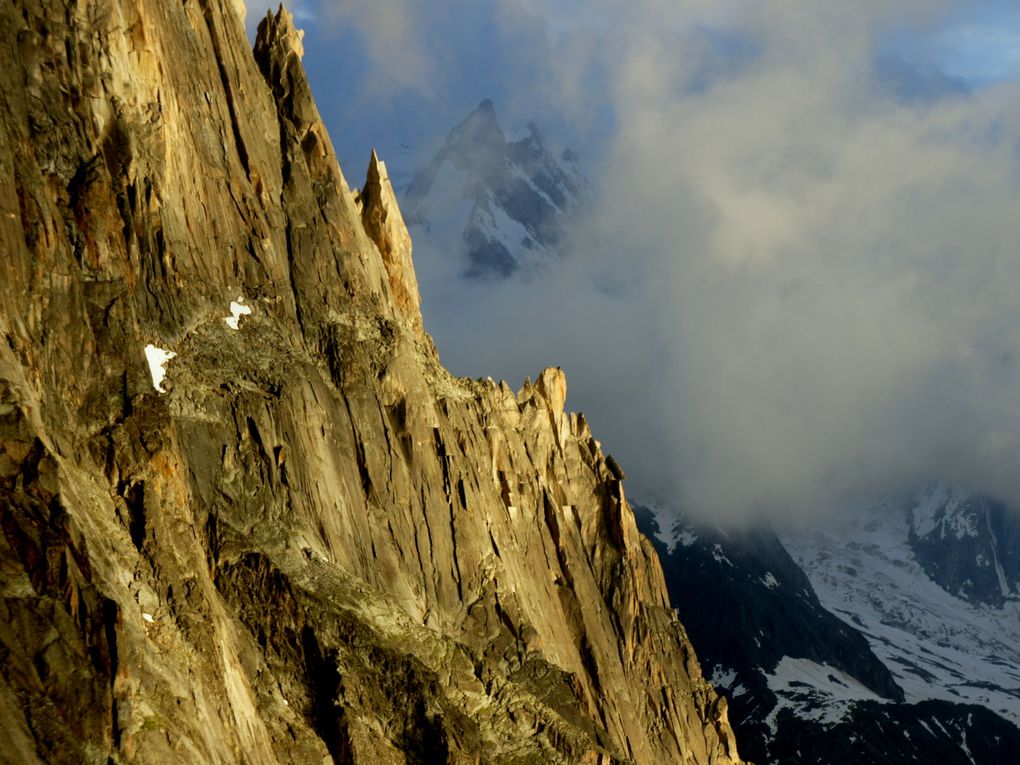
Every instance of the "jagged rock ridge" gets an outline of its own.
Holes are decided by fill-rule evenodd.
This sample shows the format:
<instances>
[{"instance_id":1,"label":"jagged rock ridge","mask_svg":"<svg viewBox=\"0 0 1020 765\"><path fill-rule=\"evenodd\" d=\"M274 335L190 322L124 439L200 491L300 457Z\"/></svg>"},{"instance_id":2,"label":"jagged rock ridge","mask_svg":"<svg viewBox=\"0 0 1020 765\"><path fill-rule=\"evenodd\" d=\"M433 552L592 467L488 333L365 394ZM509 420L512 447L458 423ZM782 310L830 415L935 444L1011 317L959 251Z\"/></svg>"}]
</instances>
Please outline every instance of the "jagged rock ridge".
<instances>
[{"instance_id":1,"label":"jagged rock ridge","mask_svg":"<svg viewBox=\"0 0 1020 765\"><path fill-rule=\"evenodd\" d=\"M0 242L5 256L0 293L0 647L5 670L0 681L1 759L22 763L435 763L739 762L724 705L701 675L692 647L669 605L655 551L637 531L615 467L607 462L581 415L566 415L563 373L549 369L522 389L450 378L421 327L410 249L384 168L374 156L361 194L349 190L300 65L300 35L285 10L263 20L252 56L235 2L123 0L69 6L52 0L17 0L0 8L0 178Z\"/></svg>"}]
</instances>

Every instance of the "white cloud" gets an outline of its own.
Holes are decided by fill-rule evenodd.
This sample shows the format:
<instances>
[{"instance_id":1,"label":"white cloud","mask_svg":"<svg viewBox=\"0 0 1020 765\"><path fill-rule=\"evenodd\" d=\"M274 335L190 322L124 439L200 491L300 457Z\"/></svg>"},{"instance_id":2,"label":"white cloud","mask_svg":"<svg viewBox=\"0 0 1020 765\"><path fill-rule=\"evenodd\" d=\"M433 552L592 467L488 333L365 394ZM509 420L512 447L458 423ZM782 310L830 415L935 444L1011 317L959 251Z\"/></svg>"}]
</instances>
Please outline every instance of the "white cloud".
<instances>
[{"instance_id":1,"label":"white cloud","mask_svg":"<svg viewBox=\"0 0 1020 765\"><path fill-rule=\"evenodd\" d=\"M940 475L1020 500L1020 325L1018 321L1020 217L1015 211L1020 175L1020 101L1015 83L914 107L893 101L874 81L875 36L891 24L932 24L939 4L785 2L735 3L709 21L748 45L747 60L697 88L688 87L711 54L697 13L677 14L661 3L639 3L616 15L612 3L596 5L618 23L612 30L587 30L585 39L563 40L563 51L585 51L616 114L616 130L595 169L603 196L588 225L575 232L573 253L561 269L534 283L494 288L456 303L457 317L429 311L441 350L460 370L511 376L559 362L568 370L573 405L588 408L597 431L620 455L638 488L682 496L690 507L718 514L805 510ZM548 64L565 108L600 96L584 89L586 73L553 52ZM466 331L463 312L479 317Z\"/></svg>"},{"instance_id":2,"label":"white cloud","mask_svg":"<svg viewBox=\"0 0 1020 765\"><path fill-rule=\"evenodd\" d=\"M448 13L452 0L437 0L426 5L412 0L389 0L383 3L376 0L334 0L323 5L320 10L323 22L338 28L355 29L364 39L373 64L366 87L385 92L398 88L413 88L423 92L431 92L433 79L438 76L425 27L419 20L423 12L438 15Z\"/></svg>"}]
</instances>

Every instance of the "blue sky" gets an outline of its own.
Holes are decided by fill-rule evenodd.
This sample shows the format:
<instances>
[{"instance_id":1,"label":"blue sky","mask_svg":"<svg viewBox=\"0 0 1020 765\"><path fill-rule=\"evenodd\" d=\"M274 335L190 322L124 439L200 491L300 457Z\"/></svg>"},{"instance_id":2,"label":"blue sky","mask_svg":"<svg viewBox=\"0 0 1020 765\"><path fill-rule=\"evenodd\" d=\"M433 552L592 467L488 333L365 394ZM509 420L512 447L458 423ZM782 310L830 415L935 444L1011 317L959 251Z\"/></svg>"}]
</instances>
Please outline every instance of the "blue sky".
<instances>
[{"instance_id":1,"label":"blue sky","mask_svg":"<svg viewBox=\"0 0 1020 765\"><path fill-rule=\"evenodd\" d=\"M905 34L903 40L904 53L922 64L942 69L948 75L962 79L977 87L991 85L1017 77L1020 73L1020 4L1003 0L992 2L976 2L963 4L948 14L948 18L933 30L923 30Z\"/></svg>"}]
</instances>

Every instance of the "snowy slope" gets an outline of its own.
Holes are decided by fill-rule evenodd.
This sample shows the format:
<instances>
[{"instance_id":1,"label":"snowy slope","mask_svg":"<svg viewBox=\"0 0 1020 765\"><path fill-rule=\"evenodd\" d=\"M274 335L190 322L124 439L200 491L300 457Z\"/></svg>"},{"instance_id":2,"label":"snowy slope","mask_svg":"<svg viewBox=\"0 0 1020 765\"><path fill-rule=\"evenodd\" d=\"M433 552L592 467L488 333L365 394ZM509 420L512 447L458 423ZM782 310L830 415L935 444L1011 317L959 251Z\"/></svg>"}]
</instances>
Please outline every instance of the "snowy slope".
<instances>
[{"instance_id":1,"label":"snowy slope","mask_svg":"<svg viewBox=\"0 0 1020 765\"><path fill-rule=\"evenodd\" d=\"M980 704L1020 725L1020 608L1014 598L997 607L967 600L947 591L928 576L911 543L911 522L916 538L946 527L950 539L970 539L975 531L970 520L946 513L946 507L960 507L959 496L947 491L926 494L916 503L883 502L857 510L850 518L809 535L783 535L784 544L807 574L823 606L855 625L894 675L910 701L931 699Z\"/></svg>"},{"instance_id":2,"label":"snowy slope","mask_svg":"<svg viewBox=\"0 0 1020 765\"><path fill-rule=\"evenodd\" d=\"M910 543L917 559L928 576L945 589L972 603L1001 607L1011 600L1018 601L1020 591L1020 513L989 497L935 483L928 486L912 504Z\"/></svg>"},{"instance_id":3,"label":"snowy slope","mask_svg":"<svg viewBox=\"0 0 1020 765\"><path fill-rule=\"evenodd\" d=\"M1020 747L1017 654L1020 643L1015 601L1000 609L956 597L935 583L916 559L913 548L923 538L911 533L910 505L874 507L817 533L778 537L767 528L725 531L676 519L667 507L635 508L639 528L652 538L662 561L671 598L714 685L728 698L730 715L745 755L755 762L794 764L929 762L981 765L1016 762ZM968 530L971 523L918 503L916 527L943 540L942 528ZM956 544L956 533L943 535Z\"/></svg>"},{"instance_id":4,"label":"snowy slope","mask_svg":"<svg viewBox=\"0 0 1020 765\"><path fill-rule=\"evenodd\" d=\"M791 710L799 720L830 724L846 719L855 701L871 701L882 703L886 701L870 690L849 674L827 664L821 664L807 659L783 658L773 673L767 674L768 687L777 696L777 703L765 721L774 732L777 728L776 721L784 709Z\"/></svg>"}]
</instances>

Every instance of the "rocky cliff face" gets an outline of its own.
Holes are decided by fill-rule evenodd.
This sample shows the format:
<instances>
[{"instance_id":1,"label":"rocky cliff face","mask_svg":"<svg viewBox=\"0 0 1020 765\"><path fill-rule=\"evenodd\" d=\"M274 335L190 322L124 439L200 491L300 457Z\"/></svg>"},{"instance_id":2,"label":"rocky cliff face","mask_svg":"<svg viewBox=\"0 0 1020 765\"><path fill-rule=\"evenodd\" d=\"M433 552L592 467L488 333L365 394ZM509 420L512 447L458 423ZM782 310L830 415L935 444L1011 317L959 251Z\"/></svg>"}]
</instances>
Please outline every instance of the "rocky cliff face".
<instances>
[{"instance_id":1,"label":"rocky cliff face","mask_svg":"<svg viewBox=\"0 0 1020 765\"><path fill-rule=\"evenodd\" d=\"M15 0L0 7L0 244L3 254L0 288L0 576L0 761L24 763L222 763L739 762L724 704L704 680L685 632L671 610L654 550L637 531L615 464L606 460L581 416L565 414L563 373L551 369L516 394L503 384L452 379L442 367L420 320L408 240L383 167L374 158L362 193L351 192L339 168L302 70L300 36L285 11L263 20L252 56L237 4L222 0L165 3L154 0Z\"/></svg>"}]
</instances>

